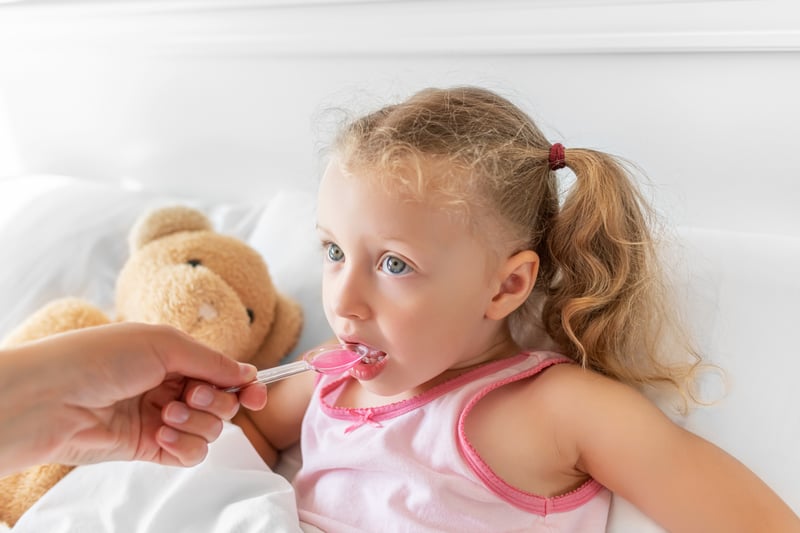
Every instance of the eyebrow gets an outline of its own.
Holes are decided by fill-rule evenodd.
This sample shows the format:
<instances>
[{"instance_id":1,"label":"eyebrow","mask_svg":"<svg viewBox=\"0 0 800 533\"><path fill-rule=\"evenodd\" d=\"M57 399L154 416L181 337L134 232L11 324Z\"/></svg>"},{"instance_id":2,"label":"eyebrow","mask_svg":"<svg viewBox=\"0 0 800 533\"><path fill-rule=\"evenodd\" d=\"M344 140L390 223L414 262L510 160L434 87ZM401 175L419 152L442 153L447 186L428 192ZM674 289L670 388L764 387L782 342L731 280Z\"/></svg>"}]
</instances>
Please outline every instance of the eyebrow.
<instances>
[{"instance_id":1,"label":"eyebrow","mask_svg":"<svg viewBox=\"0 0 800 533\"><path fill-rule=\"evenodd\" d=\"M406 239L394 236L388 235L383 235L375 233L374 234L376 237L382 240L401 244L406 246L410 248L417 248L419 244L414 244ZM325 233L329 235L333 235L333 233L325 227L316 222L315 227L316 229Z\"/></svg>"}]
</instances>

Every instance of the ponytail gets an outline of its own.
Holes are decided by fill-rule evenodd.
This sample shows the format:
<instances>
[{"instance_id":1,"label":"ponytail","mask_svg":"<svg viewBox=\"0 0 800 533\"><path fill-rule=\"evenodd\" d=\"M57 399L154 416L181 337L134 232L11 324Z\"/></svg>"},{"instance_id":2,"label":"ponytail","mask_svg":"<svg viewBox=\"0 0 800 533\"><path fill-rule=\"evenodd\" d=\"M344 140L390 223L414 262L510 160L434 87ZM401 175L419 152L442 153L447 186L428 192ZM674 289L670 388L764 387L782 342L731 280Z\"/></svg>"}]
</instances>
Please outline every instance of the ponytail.
<instances>
[{"instance_id":1,"label":"ponytail","mask_svg":"<svg viewBox=\"0 0 800 533\"><path fill-rule=\"evenodd\" d=\"M575 174L577 180L551 223L543 245L551 262L552 276L545 290L542 319L546 331L570 356L583 366L628 383L639 384L670 383L685 395L693 396L687 387L693 366L686 363L671 365L664 362L660 353L662 332L668 324L676 325L665 298L666 294L652 231L654 215L622 163L608 154L586 149L569 149L564 152L563 161Z\"/></svg>"}]
</instances>

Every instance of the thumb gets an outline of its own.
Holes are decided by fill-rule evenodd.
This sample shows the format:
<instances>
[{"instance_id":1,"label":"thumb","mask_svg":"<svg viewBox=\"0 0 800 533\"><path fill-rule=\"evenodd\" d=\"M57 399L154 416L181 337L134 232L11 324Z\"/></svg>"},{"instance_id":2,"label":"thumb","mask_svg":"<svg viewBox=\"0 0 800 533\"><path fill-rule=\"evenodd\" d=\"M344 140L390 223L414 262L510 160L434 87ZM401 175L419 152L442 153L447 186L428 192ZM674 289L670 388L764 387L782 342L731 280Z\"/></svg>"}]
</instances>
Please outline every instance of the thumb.
<instances>
[{"instance_id":1,"label":"thumb","mask_svg":"<svg viewBox=\"0 0 800 533\"><path fill-rule=\"evenodd\" d=\"M177 373L192 378L202 380L220 387L227 387L244 384L255 379L257 370L253 365L238 362L184 335L179 335L164 349L159 351L165 370L169 373Z\"/></svg>"}]
</instances>

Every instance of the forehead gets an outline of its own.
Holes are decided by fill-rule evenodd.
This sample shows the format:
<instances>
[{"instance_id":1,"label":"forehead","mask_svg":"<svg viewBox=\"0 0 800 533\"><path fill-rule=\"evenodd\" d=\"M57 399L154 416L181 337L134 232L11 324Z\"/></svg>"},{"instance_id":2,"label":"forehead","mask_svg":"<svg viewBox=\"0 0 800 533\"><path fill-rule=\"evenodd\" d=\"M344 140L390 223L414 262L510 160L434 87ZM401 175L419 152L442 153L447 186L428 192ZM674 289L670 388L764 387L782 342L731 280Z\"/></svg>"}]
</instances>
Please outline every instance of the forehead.
<instances>
[{"instance_id":1,"label":"forehead","mask_svg":"<svg viewBox=\"0 0 800 533\"><path fill-rule=\"evenodd\" d=\"M416 195L402 189L392 188L389 178L378 176L369 170L352 170L344 168L337 160L332 160L326 169L319 187L318 217L321 226L358 229L386 237L398 237L402 235L427 235L431 237L452 238L464 232L467 223L460 217L455 217L431 198L425 195Z\"/></svg>"},{"instance_id":2,"label":"forehead","mask_svg":"<svg viewBox=\"0 0 800 533\"><path fill-rule=\"evenodd\" d=\"M406 205L419 204L420 208L440 213L454 220L469 223L475 214L476 208L483 202L482 195L473 192L473 180L468 171L450 161L427 156L390 159L382 163L372 163L356 162L335 157L330 160L323 177L338 181L347 179L356 181L361 186L372 187Z\"/></svg>"},{"instance_id":3,"label":"forehead","mask_svg":"<svg viewBox=\"0 0 800 533\"><path fill-rule=\"evenodd\" d=\"M478 178L465 169L446 161L438 161L432 158L418 160L386 170L365 165L350 165L335 156L328 163L320 188L320 207L324 196L332 198L345 192L342 188L356 186L362 191L372 191L374 197L381 196L392 207L400 205L421 224L431 224L436 219L456 226L460 231L481 242L485 249L495 255L503 255L508 247L519 247L507 224L492 207L490 195L480 191L477 184ZM508 240L515 241L509 246ZM362 204L358 209L366 209Z\"/></svg>"},{"instance_id":4,"label":"forehead","mask_svg":"<svg viewBox=\"0 0 800 533\"><path fill-rule=\"evenodd\" d=\"M318 227L341 246L364 245L384 246L397 244L401 251L413 252L439 264L468 259L470 265L488 272L498 263L499 251L486 240L494 233L494 222L485 219L478 225L463 212L441 206L431 199L397 192L383 186L383 181L361 172L344 169L337 161L331 161L323 176L319 189L318 210Z\"/></svg>"}]
</instances>

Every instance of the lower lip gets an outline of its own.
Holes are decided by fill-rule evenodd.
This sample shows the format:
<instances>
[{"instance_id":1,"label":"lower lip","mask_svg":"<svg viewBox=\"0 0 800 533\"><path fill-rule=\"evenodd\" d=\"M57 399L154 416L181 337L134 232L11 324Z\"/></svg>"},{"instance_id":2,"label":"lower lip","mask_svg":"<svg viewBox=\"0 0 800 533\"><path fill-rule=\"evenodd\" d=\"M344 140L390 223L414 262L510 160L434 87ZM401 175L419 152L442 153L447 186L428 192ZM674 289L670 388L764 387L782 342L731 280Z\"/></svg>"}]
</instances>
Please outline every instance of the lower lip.
<instances>
[{"instance_id":1,"label":"lower lip","mask_svg":"<svg viewBox=\"0 0 800 533\"><path fill-rule=\"evenodd\" d=\"M349 370L349 374L354 378L361 381L366 381L371 380L378 376L386 365L388 358L385 357L376 363L367 363L359 362Z\"/></svg>"}]
</instances>

